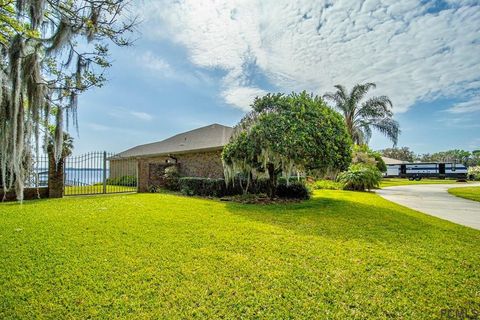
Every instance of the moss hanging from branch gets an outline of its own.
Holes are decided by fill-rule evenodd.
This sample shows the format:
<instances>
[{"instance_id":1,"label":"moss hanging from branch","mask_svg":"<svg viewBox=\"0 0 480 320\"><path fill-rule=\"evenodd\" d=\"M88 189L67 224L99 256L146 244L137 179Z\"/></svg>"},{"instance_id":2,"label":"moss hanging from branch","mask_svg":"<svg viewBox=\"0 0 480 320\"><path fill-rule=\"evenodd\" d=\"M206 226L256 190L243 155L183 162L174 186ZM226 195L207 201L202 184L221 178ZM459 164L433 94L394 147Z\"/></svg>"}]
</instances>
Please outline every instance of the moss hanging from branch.
<instances>
[{"instance_id":1,"label":"moss hanging from branch","mask_svg":"<svg viewBox=\"0 0 480 320\"><path fill-rule=\"evenodd\" d=\"M0 42L7 50L0 50L0 172L2 185L5 192L14 186L19 200L23 200L23 188L32 153L38 154L40 150L41 133L46 131L52 119L55 119L54 155L57 163L61 157L64 133L64 125L72 121L78 131L77 116L78 96L89 88L102 85L105 80L103 75L104 69L109 67L107 41L121 46L130 45L129 41L124 39L124 34L133 30L137 18L119 17L130 1L112 0L85 0L73 1L19 0L12 4L6 4L9 21L14 21L5 34L12 36ZM79 49L77 40L83 37L90 44ZM76 60L76 64L71 67L71 62ZM48 138L44 133L45 145Z\"/></svg>"},{"instance_id":2,"label":"moss hanging from branch","mask_svg":"<svg viewBox=\"0 0 480 320\"><path fill-rule=\"evenodd\" d=\"M241 174L250 176L262 171L269 179L271 185L269 189L273 192L279 174L286 178L288 183L291 176L296 173L297 176L310 170L320 170L324 171L346 169L350 163L352 142L348 135L346 127L340 115L331 109L318 97L303 92L299 94L292 94L288 96L277 94L256 98L252 106L253 111L246 115L236 127L233 135L229 143L224 149L222 155L226 180L232 183L236 175Z\"/></svg>"}]
</instances>

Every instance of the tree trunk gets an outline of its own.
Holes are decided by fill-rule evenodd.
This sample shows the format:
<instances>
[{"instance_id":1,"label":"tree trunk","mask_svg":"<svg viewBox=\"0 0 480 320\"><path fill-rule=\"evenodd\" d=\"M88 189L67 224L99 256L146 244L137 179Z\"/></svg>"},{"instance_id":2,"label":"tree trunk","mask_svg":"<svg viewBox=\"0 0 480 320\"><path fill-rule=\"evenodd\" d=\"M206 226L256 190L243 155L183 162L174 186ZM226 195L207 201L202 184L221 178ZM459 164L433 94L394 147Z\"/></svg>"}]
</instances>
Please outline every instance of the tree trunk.
<instances>
[{"instance_id":1,"label":"tree trunk","mask_svg":"<svg viewBox=\"0 0 480 320\"><path fill-rule=\"evenodd\" d=\"M272 198L275 196L276 182L277 181L275 171L274 165L272 163L268 163L270 164L267 164L267 168L269 176L268 191L268 195L271 199Z\"/></svg>"},{"instance_id":2,"label":"tree trunk","mask_svg":"<svg viewBox=\"0 0 480 320\"><path fill-rule=\"evenodd\" d=\"M62 198L64 190L64 158L62 157L57 164L55 158L52 151L48 153L49 160L49 171L48 178L49 198Z\"/></svg>"}]
</instances>

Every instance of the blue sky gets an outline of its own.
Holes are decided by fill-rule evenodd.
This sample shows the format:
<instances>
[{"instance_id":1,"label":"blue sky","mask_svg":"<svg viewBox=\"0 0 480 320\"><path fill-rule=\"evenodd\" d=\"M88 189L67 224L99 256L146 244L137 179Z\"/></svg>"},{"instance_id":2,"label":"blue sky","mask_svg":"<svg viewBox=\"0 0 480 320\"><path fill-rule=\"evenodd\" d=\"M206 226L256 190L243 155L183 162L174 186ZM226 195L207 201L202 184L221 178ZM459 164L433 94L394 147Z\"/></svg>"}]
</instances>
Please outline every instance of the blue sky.
<instances>
[{"instance_id":1,"label":"blue sky","mask_svg":"<svg viewBox=\"0 0 480 320\"><path fill-rule=\"evenodd\" d=\"M169 1L144 1L136 2L135 8L142 20L134 47L120 49L112 48L114 63L107 75L110 80L104 87L90 91L81 97L79 103L79 136L75 137L76 154L99 149L118 152L135 145L160 140L177 133L213 123L219 123L234 126L247 111L254 96L270 92L287 92L305 90L318 94L333 90L334 84L343 84L349 87L360 82L376 82L377 88L372 94L389 96L394 104L395 118L400 122L402 133L398 146L410 146L417 154L455 148L480 149L480 6L479 1L379 1L375 0L315 1L244 0L218 1L189 0ZM392 143L376 133L369 143L375 149L389 147Z\"/></svg>"}]
</instances>

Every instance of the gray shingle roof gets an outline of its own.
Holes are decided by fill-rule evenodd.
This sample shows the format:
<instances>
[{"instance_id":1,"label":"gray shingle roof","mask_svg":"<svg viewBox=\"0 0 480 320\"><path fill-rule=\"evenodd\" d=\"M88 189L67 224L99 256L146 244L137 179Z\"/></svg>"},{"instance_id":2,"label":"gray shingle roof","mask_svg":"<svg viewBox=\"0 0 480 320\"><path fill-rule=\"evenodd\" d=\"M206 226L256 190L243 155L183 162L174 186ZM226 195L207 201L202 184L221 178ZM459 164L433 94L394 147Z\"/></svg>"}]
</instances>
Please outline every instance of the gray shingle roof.
<instances>
[{"instance_id":1,"label":"gray shingle roof","mask_svg":"<svg viewBox=\"0 0 480 320\"><path fill-rule=\"evenodd\" d=\"M399 160L391 158L385 157L382 156L382 158L386 165L389 165L402 164L406 162Z\"/></svg>"},{"instance_id":2,"label":"gray shingle roof","mask_svg":"<svg viewBox=\"0 0 480 320\"><path fill-rule=\"evenodd\" d=\"M217 124L214 124L182 133L176 135L161 141L137 146L122 152L116 155L122 157L134 157L157 156L172 154L186 153L200 151L208 151L221 149L228 143L233 131L233 128Z\"/></svg>"}]
</instances>

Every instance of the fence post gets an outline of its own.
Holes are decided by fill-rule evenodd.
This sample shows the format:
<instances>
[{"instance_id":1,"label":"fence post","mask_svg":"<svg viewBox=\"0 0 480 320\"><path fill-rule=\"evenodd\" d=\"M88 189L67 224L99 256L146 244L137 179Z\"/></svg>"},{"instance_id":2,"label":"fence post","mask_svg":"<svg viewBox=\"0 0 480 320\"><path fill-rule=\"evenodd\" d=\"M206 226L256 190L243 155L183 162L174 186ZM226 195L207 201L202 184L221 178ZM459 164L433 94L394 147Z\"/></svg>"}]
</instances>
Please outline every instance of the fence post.
<instances>
[{"instance_id":1,"label":"fence post","mask_svg":"<svg viewBox=\"0 0 480 320\"><path fill-rule=\"evenodd\" d=\"M105 150L103 153L103 193L106 194L107 192L107 167L106 169L107 163L107 155Z\"/></svg>"}]
</instances>

